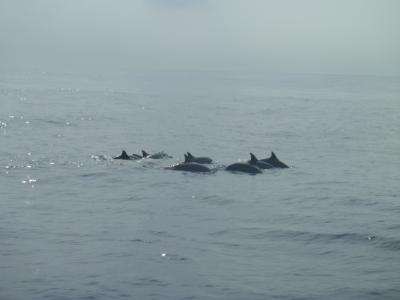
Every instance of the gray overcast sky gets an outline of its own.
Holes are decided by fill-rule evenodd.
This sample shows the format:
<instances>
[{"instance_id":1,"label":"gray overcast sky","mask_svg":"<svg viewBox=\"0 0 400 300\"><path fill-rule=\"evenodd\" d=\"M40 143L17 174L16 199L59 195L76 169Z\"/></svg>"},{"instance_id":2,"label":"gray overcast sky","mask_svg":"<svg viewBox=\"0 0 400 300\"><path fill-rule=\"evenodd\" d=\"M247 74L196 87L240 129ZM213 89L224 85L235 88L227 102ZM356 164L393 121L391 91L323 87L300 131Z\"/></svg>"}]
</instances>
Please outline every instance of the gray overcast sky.
<instances>
[{"instance_id":1,"label":"gray overcast sky","mask_svg":"<svg viewBox=\"0 0 400 300\"><path fill-rule=\"evenodd\" d=\"M335 73L390 75L400 75L400 1L396 0L0 0L0 67L37 68L132 68L175 69L247 70L277 72Z\"/></svg>"}]
</instances>

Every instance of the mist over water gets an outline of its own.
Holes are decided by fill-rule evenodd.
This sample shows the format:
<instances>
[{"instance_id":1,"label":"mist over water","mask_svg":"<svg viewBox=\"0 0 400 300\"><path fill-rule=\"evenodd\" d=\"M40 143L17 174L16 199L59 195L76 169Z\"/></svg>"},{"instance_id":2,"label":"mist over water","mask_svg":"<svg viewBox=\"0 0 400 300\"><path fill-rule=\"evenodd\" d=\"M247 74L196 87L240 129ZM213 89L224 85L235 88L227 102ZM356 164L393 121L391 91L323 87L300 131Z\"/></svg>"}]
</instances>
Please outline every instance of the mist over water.
<instances>
[{"instance_id":1,"label":"mist over water","mask_svg":"<svg viewBox=\"0 0 400 300\"><path fill-rule=\"evenodd\" d=\"M250 1L230 0L190 0L186 1L168 0L86 0L82 1L74 0L0 0L0 67L4 69L73 70L95 69L99 72L106 72L111 69L134 68L164 70L229 70L296 73L343 74L400 75L400 3L396 0L355 0L351 1L307 0L300 1L280 0L254 0Z\"/></svg>"},{"instance_id":2,"label":"mist over water","mask_svg":"<svg viewBox=\"0 0 400 300\"><path fill-rule=\"evenodd\" d=\"M398 299L400 237L399 232L399 122L398 117L399 79L391 77L292 75L256 73L210 72L156 72L95 73L1 73L0 78L0 168L1 209L0 214L0 299L6 299L265 299ZM292 168L269 170L256 176L233 174L222 170L208 175L165 170L164 167L181 160L185 151L212 157L220 165L248 159L250 150L262 159L272 151ZM165 151L174 157L166 160L118 161L112 160L123 148L129 153Z\"/></svg>"}]
</instances>

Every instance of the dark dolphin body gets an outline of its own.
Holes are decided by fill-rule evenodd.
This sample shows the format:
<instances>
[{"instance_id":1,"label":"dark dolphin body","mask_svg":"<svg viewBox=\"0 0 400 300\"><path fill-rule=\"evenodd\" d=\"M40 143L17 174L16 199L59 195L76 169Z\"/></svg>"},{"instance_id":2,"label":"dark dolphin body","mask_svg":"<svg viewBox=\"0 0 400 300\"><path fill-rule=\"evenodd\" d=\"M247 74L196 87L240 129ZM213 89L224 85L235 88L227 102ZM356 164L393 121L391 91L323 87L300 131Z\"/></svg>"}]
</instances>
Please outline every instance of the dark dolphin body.
<instances>
[{"instance_id":1,"label":"dark dolphin body","mask_svg":"<svg viewBox=\"0 0 400 300\"><path fill-rule=\"evenodd\" d=\"M194 156L189 152L188 151L186 156L185 154L185 162L193 162L201 164L211 164L213 162L211 158L207 157L196 157Z\"/></svg>"},{"instance_id":2,"label":"dark dolphin body","mask_svg":"<svg viewBox=\"0 0 400 300\"><path fill-rule=\"evenodd\" d=\"M253 153L250 153L250 155L251 159L248 162L249 164L254 165L261 169L270 169L274 168L274 166L264 161L260 160L259 161Z\"/></svg>"},{"instance_id":3,"label":"dark dolphin body","mask_svg":"<svg viewBox=\"0 0 400 300\"><path fill-rule=\"evenodd\" d=\"M185 163L180 163L166 168L166 169L175 170L185 171L192 172L209 172L212 170L207 167L201 164L192 162L186 163L188 162L183 162Z\"/></svg>"},{"instance_id":4,"label":"dark dolphin body","mask_svg":"<svg viewBox=\"0 0 400 300\"><path fill-rule=\"evenodd\" d=\"M251 174L255 174L262 173L261 169L254 165L252 165L248 163L234 163L226 167L226 170L231 171L242 172Z\"/></svg>"},{"instance_id":5,"label":"dark dolphin body","mask_svg":"<svg viewBox=\"0 0 400 300\"><path fill-rule=\"evenodd\" d=\"M130 156L127 154L125 150L123 150L121 155L117 157L114 157L114 159L129 160L137 160L142 158L143 157L137 154L133 154Z\"/></svg>"},{"instance_id":6,"label":"dark dolphin body","mask_svg":"<svg viewBox=\"0 0 400 300\"><path fill-rule=\"evenodd\" d=\"M114 159L129 160L131 159L129 155L127 154L125 150L123 150L120 156L116 157L114 157Z\"/></svg>"},{"instance_id":7,"label":"dark dolphin body","mask_svg":"<svg viewBox=\"0 0 400 300\"><path fill-rule=\"evenodd\" d=\"M286 164L280 161L276 156L274 152L271 152L271 156L269 158L261 159L261 161L263 161L275 167L276 168L290 168Z\"/></svg>"},{"instance_id":8,"label":"dark dolphin body","mask_svg":"<svg viewBox=\"0 0 400 300\"><path fill-rule=\"evenodd\" d=\"M170 158L172 157L167 154L163 152L153 153L155 154L150 154L143 150L142 151L143 158L160 159L166 158Z\"/></svg>"},{"instance_id":9,"label":"dark dolphin body","mask_svg":"<svg viewBox=\"0 0 400 300\"><path fill-rule=\"evenodd\" d=\"M143 158L141 155L137 154L133 154L129 157L133 160L137 160Z\"/></svg>"}]
</instances>

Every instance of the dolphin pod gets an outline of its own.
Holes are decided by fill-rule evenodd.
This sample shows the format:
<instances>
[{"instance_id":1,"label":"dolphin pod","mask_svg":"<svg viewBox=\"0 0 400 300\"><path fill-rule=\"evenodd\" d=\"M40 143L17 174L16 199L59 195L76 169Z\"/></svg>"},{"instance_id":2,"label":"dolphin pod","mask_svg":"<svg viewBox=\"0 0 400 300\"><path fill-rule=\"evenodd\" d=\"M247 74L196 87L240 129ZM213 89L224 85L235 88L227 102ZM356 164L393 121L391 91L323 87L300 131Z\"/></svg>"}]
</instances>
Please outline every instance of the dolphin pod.
<instances>
[{"instance_id":1,"label":"dolphin pod","mask_svg":"<svg viewBox=\"0 0 400 300\"><path fill-rule=\"evenodd\" d=\"M159 152L152 154L147 153L146 151L142 150L142 155L136 154L128 155L126 151L124 150L123 150L120 156L115 157L112 159L131 160L136 160L145 158L158 159L169 158L173 158L167 154L163 152Z\"/></svg>"},{"instance_id":2,"label":"dolphin pod","mask_svg":"<svg viewBox=\"0 0 400 300\"><path fill-rule=\"evenodd\" d=\"M238 172L250 174L261 174L263 169L284 168L289 168L286 164L280 161L273 151L271 154L269 158L259 159L252 153L250 153L250 159L246 162L236 162L225 167L225 170L233 172ZM203 156L194 156L188 151L184 156L184 161L165 168L165 169L192 172L206 173L217 169L205 165L214 163L211 158ZM120 156L114 157L114 159L129 160L135 160L148 158L156 159L173 158L164 152L159 152L150 154L143 150L142 151L142 155L136 154L128 155L124 149Z\"/></svg>"}]
</instances>

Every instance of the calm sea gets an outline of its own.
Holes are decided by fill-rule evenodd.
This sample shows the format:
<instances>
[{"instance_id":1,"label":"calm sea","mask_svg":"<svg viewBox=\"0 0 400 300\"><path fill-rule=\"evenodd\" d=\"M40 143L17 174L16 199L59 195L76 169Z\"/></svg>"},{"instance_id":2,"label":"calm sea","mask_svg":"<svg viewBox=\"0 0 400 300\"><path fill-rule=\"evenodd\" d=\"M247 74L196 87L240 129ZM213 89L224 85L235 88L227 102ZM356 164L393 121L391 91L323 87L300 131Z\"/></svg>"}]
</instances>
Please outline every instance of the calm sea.
<instances>
[{"instance_id":1,"label":"calm sea","mask_svg":"<svg viewBox=\"0 0 400 300\"><path fill-rule=\"evenodd\" d=\"M41 72L0 72L0 300L52 299L95 300L122 299L285 299L400 299L400 78L382 77L302 75L222 72L146 72L123 71L114 73L80 74ZM186 150L198 156L210 156L222 165L249 159L249 151L264 159L273 150L291 169L269 170L257 176L233 174L222 170L208 175L165 170L164 167L182 160ZM124 149L129 153L165 151L174 158L164 160L116 161L111 159Z\"/></svg>"}]
</instances>

